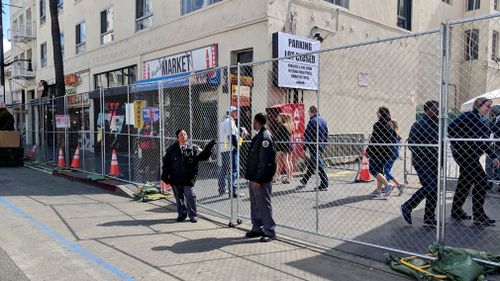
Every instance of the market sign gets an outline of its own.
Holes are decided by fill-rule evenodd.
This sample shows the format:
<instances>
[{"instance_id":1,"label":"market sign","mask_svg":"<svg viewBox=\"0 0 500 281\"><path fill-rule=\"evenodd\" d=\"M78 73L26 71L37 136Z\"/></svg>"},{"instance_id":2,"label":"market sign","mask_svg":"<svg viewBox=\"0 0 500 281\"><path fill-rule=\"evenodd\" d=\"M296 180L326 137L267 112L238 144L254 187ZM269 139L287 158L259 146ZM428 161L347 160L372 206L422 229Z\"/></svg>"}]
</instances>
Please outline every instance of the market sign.
<instances>
[{"instance_id":1,"label":"market sign","mask_svg":"<svg viewBox=\"0 0 500 281\"><path fill-rule=\"evenodd\" d=\"M280 32L272 34L273 48L273 57L278 58L291 57L286 59L281 59L275 64L274 73L278 76L277 87L293 88L311 90L318 90L318 83L319 53L309 54L298 56L294 55L314 52L320 50L320 42L309 38Z\"/></svg>"},{"instance_id":2,"label":"market sign","mask_svg":"<svg viewBox=\"0 0 500 281\"><path fill-rule=\"evenodd\" d=\"M143 67L143 79L148 79L183 73L196 72L206 70L212 68L217 67L217 44L212 45L189 51L144 62Z\"/></svg>"}]
</instances>

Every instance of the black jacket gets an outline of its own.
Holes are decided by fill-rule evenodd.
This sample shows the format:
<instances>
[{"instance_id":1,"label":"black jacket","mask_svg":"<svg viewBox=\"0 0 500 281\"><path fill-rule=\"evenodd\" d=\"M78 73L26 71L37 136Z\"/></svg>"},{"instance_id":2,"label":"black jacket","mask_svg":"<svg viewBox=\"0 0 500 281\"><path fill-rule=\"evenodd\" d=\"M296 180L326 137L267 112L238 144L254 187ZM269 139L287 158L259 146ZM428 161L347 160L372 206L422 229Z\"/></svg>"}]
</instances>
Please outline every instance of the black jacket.
<instances>
[{"instance_id":1,"label":"black jacket","mask_svg":"<svg viewBox=\"0 0 500 281\"><path fill-rule=\"evenodd\" d=\"M439 143L439 124L438 120L434 120L427 116L425 116L414 123L410 131L408 141L409 144L424 144L435 145ZM427 166L431 166L437 168L439 159L439 148L434 146L410 146L409 148L412 152L412 160L414 165Z\"/></svg>"},{"instance_id":2,"label":"black jacket","mask_svg":"<svg viewBox=\"0 0 500 281\"><path fill-rule=\"evenodd\" d=\"M163 160L162 173L162 181L173 186L194 186L198 173L199 161L207 160L210 156L214 143L207 145L203 151L196 145L186 147L184 154L182 152L179 143L177 142L168 148Z\"/></svg>"},{"instance_id":3,"label":"black jacket","mask_svg":"<svg viewBox=\"0 0 500 281\"><path fill-rule=\"evenodd\" d=\"M481 116L477 110L463 113L451 122L448 127L448 134L450 138L474 139L485 138L489 138L491 132L486 120L482 120ZM462 160L466 161L479 159L484 153L488 154L493 159L497 158L492 148L491 142L483 141L452 141L451 143L452 153L455 160Z\"/></svg>"},{"instance_id":4,"label":"black jacket","mask_svg":"<svg viewBox=\"0 0 500 281\"><path fill-rule=\"evenodd\" d=\"M398 139L397 132L393 128L388 121L383 120L379 120L374 124L372 133L370 139L370 144L366 151L368 158L373 159L380 160L384 162L390 159L392 154L392 150L393 146L387 145L372 145L375 144L388 144L395 143Z\"/></svg>"},{"instance_id":5,"label":"black jacket","mask_svg":"<svg viewBox=\"0 0 500 281\"><path fill-rule=\"evenodd\" d=\"M248 157L245 177L247 180L259 183L266 183L271 182L276 169L275 157L276 153L271 134L266 128L262 128L256 136L252 140Z\"/></svg>"}]
</instances>

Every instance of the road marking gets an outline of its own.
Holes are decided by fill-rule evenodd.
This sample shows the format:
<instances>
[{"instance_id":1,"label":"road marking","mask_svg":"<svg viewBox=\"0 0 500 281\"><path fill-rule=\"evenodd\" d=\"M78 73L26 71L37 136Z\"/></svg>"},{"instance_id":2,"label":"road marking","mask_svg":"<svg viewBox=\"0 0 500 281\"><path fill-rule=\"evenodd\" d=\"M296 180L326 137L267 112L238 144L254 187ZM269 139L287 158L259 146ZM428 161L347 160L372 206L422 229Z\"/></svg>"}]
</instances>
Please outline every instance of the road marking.
<instances>
[{"instance_id":1,"label":"road marking","mask_svg":"<svg viewBox=\"0 0 500 281\"><path fill-rule=\"evenodd\" d=\"M80 246L80 245L74 242L70 241L66 239L61 235L45 225L38 221L34 219L23 211L2 198L0 198L0 203L9 209L15 214L28 221L36 227L50 236L55 240L61 244L68 249L81 255L87 260L97 264L110 271L116 275L123 280L132 281L135 280L130 277L115 267L105 262Z\"/></svg>"}]
</instances>

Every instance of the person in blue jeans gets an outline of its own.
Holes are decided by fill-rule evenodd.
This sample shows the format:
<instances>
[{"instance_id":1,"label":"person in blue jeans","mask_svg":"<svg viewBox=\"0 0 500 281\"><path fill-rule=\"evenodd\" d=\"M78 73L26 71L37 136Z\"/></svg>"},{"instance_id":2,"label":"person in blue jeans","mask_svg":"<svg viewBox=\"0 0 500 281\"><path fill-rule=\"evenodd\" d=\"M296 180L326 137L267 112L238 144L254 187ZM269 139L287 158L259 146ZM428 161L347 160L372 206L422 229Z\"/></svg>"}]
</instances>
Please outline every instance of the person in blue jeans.
<instances>
[{"instance_id":1,"label":"person in blue jeans","mask_svg":"<svg viewBox=\"0 0 500 281\"><path fill-rule=\"evenodd\" d=\"M229 193L229 197L237 198L238 196L244 196L243 192L238 194L236 186L238 171L238 139L239 135L235 120L238 116L238 107L231 106L229 113L219 126L219 149L221 156L222 166L218 176L218 191L220 196L226 193L226 181L228 186L232 186L232 192ZM244 135L248 134L245 129L243 133Z\"/></svg>"},{"instance_id":2,"label":"person in blue jeans","mask_svg":"<svg viewBox=\"0 0 500 281\"><path fill-rule=\"evenodd\" d=\"M409 147L412 153L412 163L419 178L422 187L415 192L410 199L405 202L401 207L402 216L408 224L412 224L411 212L426 198L424 218L424 226L435 227L436 225L435 212L437 201L438 167L439 157L439 151L438 147L432 146L438 144L439 139L439 103L433 99L424 103L424 111L426 115L421 119L414 123L411 129L408 141ZM430 146L410 146L413 144L426 144Z\"/></svg>"},{"instance_id":3,"label":"person in blue jeans","mask_svg":"<svg viewBox=\"0 0 500 281\"><path fill-rule=\"evenodd\" d=\"M296 189L297 192L305 188L309 179L316 171L317 162L318 164L317 168L321 181L320 185L314 190L327 191L329 184L327 175L324 169L324 163L321 154L323 152L325 144L328 142L328 129L327 122L322 118L318 116L318 110L316 106L311 106L309 110L310 119L308 123L304 134L305 142L306 142L305 147L309 153L309 157L307 163L307 170Z\"/></svg>"},{"instance_id":4,"label":"person in blue jeans","mask_svg":"<svg viewBox=\"0 0 500 281\"><path fill-rule=\"evenodd\" d=\"M397 137L396 145L391 148L391 154L389 160L385 164L383 168L383 173L387 181L389 182L393 181L394 185L390 185L390 188L384 191L387 197L391 192L395 186L399 191L400 197L403 193L404 186L396 179L392 172L392 168L395 162L399 158L401 139L402 139L399 132L399 127L396 120L392 119L390 122L390 124L396 132L398 136Z\"/></svg>"}]
</instances>

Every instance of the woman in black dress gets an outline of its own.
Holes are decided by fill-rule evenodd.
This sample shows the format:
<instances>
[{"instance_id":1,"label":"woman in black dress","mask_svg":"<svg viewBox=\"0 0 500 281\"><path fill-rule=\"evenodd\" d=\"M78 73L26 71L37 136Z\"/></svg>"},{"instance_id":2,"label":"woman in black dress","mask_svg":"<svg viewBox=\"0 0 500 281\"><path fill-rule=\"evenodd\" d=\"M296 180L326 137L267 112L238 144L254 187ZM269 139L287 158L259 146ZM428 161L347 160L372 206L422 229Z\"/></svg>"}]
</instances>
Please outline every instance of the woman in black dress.
<instances>
[{"instance_id":1,"label":"woman in black dress","mask_svg":"<svg viewBox=\"0 0 500 281\"><path fill-rule=\"evenodd\" d=\"M276 131L274 138L276 142L277 160L277 167L275 176L275 180L277 180L283 168L285 168L286 174L286 179L282 181L285 184L289 184L291 180L292 174L292 169L291 156L292 148L290 143L290 139L294 128L291 116L292 115L281 113L278 116L278 123Z\"/></svg>"}]
</instances>

